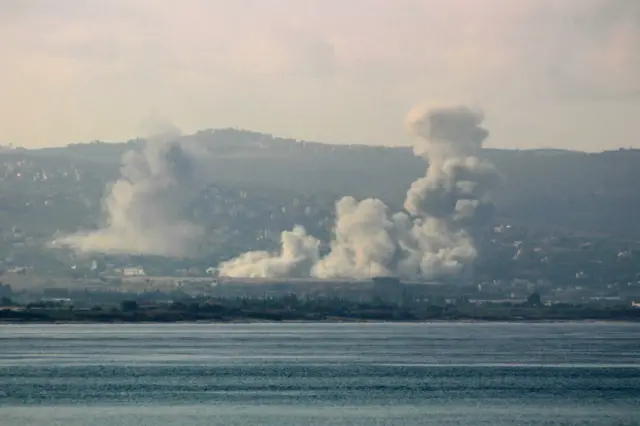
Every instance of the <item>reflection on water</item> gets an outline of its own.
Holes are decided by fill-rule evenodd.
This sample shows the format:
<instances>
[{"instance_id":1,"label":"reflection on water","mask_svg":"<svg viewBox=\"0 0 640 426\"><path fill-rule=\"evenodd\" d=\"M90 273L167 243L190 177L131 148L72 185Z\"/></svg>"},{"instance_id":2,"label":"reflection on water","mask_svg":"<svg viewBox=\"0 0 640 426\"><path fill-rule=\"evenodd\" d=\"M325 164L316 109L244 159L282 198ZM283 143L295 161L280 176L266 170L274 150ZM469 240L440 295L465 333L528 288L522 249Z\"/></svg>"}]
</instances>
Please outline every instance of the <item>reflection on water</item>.
<instances>
[{"instance_id":1,"label":"reflection on water","mask_svg":"<svg viewBox=\"0 0 640 426\"><path fill-rule=\"evenodd\" d=\"M0 409L8 425L213 425L301 424L310 425L394 424L405 425L463 425L640 424L640 343L640 324L575 323L571 324L501 324L467 323L405 324L365 323L361 324L95 325L0 325Z\"/></svg>"}]
</instances>

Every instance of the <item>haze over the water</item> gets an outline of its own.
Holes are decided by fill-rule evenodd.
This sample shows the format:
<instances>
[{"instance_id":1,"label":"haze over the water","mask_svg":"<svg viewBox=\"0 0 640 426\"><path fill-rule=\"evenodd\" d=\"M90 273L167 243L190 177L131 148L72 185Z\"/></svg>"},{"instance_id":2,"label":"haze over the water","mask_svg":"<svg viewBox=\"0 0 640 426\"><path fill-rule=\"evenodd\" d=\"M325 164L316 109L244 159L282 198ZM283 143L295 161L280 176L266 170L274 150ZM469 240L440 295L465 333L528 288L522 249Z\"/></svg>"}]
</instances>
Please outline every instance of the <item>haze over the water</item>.
<instances>
[{"instance_id":1,"label":"haze over the water","mask_svg":"<svg viewBox=\"0 0 640 426\"><path fill-rule=\"evenodd\" d=\"M346 2L281 0L262 1L190 0L171 2L149 0L0 1L0 143L37 147L93 140L123 140L137 135L141 120L158 113L180 124L185 133L204 128L233 126L309 140L385 144L410 144L400 124L405 111L422 99L465 98L483 106L492 135L490 146L518 148L545 147L597 150L640 145L640 3L632 0L351 0Z\"/></svg>"}]
</instances>

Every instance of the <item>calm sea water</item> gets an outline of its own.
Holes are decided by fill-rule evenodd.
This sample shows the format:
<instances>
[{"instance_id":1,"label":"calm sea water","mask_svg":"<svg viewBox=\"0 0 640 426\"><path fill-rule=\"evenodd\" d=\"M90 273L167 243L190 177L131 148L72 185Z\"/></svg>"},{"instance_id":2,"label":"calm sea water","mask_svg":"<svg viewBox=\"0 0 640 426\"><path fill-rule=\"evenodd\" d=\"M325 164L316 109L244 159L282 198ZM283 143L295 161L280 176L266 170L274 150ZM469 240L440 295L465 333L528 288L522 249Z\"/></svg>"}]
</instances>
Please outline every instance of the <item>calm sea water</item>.
<instances>
[{"instance_id":1,"label":"calm sea water","mask_svg":"<svg viewBox=\"0 0 640 426\"><path fill-rule=\"evenodd\" d=\"M41 425L45 426L194 425L332 425L640 425L640 324L573 323L569 324L364 324L106 325L0 325L0 425L5 426Z\"/></svg>"}]
</instances>

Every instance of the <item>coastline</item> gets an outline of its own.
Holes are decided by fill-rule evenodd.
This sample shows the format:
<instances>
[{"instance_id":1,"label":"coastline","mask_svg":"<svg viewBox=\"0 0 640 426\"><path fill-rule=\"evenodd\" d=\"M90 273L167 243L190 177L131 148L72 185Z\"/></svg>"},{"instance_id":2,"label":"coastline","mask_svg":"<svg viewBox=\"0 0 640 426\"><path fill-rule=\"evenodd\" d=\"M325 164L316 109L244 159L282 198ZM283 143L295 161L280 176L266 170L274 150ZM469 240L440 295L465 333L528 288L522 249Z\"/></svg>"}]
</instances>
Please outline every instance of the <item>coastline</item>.
<instances>
[{"instance_id":1,"label":"coastline","mask_svg":"<svg viewBox=\"0 0 640 426\"><path fill-rule=\"evenodd\" d=\"M85 323L93 324L106 323L220 323L363 323L378 322L401 323L469 323L490 322L519 323L588 322L640 322L640 309L629 306L555 305L528 304L516 305L455 305L439 306L435 305L401 306L389 304L370 305L336 301L324 301L312 303L302 303L295 301L244 301L225 301L219 304L193 303L176 303L169 306L143 307L132 301L122 301L120 307L105 305L97 305L90 309L54 306L14 306L10 308L0 308L0 323L48 323L52 324Z\"/></svg>"}]
</instances>

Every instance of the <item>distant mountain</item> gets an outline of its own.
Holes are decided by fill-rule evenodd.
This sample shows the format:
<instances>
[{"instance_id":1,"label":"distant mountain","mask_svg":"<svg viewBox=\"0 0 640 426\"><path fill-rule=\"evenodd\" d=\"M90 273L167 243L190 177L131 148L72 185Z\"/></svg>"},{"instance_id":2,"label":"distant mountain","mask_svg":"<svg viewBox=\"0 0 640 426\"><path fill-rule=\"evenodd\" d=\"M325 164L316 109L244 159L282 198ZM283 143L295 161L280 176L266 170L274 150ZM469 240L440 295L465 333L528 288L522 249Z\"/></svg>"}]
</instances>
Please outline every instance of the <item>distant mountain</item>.
<instances>
[{"instance_id":1,"label":"distant mountain","mask_svg":"<svg viewBox=\"0 0 640 426\"><path fill-rule=\"evenodd\" d=\"M278 138L264 134L233 129L202 131L183 137L186 141L204 146L213 154L210 166L216 182L223 186L274 191L279 194L287 193L325 200L322 209L330 208L331 201L342 195L352 195L358 198L377 197L398 209L402 206L405 194L411 182L424 174L426 166L423 160L415 157L409 147L396 148L353 145L332 145ZM640 223L637 219L640 208L640 150L619 150L593 154L553 149L529 150L503 150L487 149L486 154L504 176L504 185L494 195L501 220L538 228L576 230L594 233L613 233L632 237L640 235ZM143 141L133 140L126 143L106 143L96 142L36 150L0 150L0 161L23 160L72 169L86 177L93 187L87 193L85 203L93 214L99 213L99 198L105 182L117 177L120 158L124 152L140 145ZM19 197L15 187L0 186L0 197ZM60 179L56 191L63 193L74 190L64 187L72 184ZM44 191L42 182L34 191ZM73 185L90 185L75 180Z\"/></svg>"}]
</instances>

